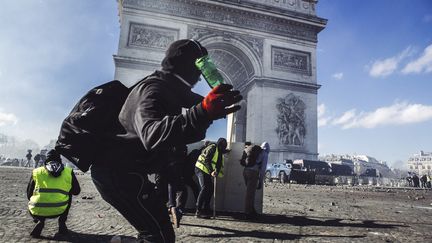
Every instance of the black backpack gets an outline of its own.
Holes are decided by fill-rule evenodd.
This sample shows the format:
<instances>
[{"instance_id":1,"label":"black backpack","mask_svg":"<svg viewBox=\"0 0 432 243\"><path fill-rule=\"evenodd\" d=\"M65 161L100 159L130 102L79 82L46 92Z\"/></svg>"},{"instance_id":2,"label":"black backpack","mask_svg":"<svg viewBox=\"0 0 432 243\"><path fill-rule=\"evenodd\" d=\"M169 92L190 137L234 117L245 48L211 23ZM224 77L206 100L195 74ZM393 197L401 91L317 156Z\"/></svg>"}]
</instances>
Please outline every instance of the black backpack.
<instances>
[{"instance_id":1,"label":"black backpack","mask_svg":"<svg viewBox=\"0 0 432 243\"><path fill-rule=\"evenodd\" d=\"M125 132L119 121L118 116L123 105L131 89L123 85L120 81L115 80L94 88L81 98L67 117L63 121L55 148L58 152L78 167L81 171L86 172L89 168L98 158L102 153L106 159L115 149L116 145L115 141L116 135Z\"/></svg>"},{"instance_id":2,"label":"black backpack","mask_svg":"<svg viewBox=\"0 0 432 243\"><path fill-rule=\"evenodd\" d=\"M242 159L241 157L240 164L243 166L247 167L251 167L255 165L259 155L261 153L262 149L261 147L257 145L252 145L254 146L248 146L244 149Z\"/></svg>"}]
</instances>

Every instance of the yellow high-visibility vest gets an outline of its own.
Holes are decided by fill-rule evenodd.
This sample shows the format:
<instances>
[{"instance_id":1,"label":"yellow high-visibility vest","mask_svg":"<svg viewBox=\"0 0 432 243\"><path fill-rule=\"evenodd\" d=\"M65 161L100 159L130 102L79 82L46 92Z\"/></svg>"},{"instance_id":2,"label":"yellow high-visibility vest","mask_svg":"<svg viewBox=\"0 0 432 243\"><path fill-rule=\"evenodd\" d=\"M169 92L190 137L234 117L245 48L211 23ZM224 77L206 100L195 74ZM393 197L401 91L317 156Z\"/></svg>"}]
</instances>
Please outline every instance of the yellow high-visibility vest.
<instances>
[{"instance_id":1,"label":"yellow high-visibility vest","mask_svg":"<svg viewBox=\"0 0 432 243\"><path fill-rule=\"evenodd\" d=\"M61 215L66 209L68 205L69 197L70 197L69 193L72 187L72 169L66 166L59 177L55 177L49 174L45 167L40 167L33 170L32 175L33 179L35 182L35 187L33 193L28 204L28 208L32 215L41 216L54 216Z\"/></svg>"},{"instance_id":2,"label":"yellow high-visibility vest","mask_svg":"<svg viewBox=\"0 0 432 243\"><path fill-rule=\"evenodd\" d=\"M211 144L205 148L199 156L195 166L207 174L210 174L211 171L215 171L219 152L217 147L215 144ZM204 162L210 150L215 147L216 147L215 152L212 158L211 163L212 168L207 168L207 167ZM224 158L222 154L221 159L221 166L220 170L218 174L218 177L222 177L224 176L223 172L224 166Z\"/></svg>"}]
</instances>

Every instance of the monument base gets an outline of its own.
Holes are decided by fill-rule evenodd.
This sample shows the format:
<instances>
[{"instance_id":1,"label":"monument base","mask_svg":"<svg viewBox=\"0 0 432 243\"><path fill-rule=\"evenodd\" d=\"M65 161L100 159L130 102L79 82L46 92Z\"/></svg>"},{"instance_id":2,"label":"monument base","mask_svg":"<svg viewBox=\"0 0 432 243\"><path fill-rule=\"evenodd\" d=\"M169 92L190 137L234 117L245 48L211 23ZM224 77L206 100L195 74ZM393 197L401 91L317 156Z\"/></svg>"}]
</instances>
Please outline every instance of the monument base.
<instances>
[{"instance_id":1,"label":"monument base","mask_svg":"<svg viewBox=\"0 0 432 243\"><path fill-rule=\"evenodd\" d=\"M228 145L231 150L228 154L224 155L225 162L224 167L224 177L220 178L217 178L216 189L216 211L231 212L244 212L246 187L243 176L244 167L240 165L239 159L240 161L244 148L244 143L236 142ZM255 198L255 208L258 213L262 213L263 209L263 186L261 189L256 191ZM185 207L195 209L195 201L193 196L189 196ZM189 152L203 144L202 142L188 146ZM187 195L193 195L192 191L188 189L189 194ZM211 206L213 209L213 204L214 200L212 199Z\"/></svg>"}]
</instances>

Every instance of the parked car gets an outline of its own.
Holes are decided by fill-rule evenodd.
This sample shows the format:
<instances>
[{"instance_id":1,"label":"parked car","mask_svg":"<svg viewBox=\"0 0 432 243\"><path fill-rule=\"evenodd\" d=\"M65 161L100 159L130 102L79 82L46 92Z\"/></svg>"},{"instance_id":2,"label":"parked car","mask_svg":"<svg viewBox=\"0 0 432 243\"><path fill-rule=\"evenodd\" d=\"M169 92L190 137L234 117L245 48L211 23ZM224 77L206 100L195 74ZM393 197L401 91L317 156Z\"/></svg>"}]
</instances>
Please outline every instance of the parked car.
<instances>
[{"instance_id":1,"label":"parked car","mask_svg":"<svg viewBox=\"0 0 432 243\"><path fill-rule=\"evenodd\" d=\"M292 165L288 163L273 163L267 165L265 176L266 180L271 181L274 179L278 179L281 183L284 183L288 181L291 173L292 167Z\"/></svg>"}]
</instances>

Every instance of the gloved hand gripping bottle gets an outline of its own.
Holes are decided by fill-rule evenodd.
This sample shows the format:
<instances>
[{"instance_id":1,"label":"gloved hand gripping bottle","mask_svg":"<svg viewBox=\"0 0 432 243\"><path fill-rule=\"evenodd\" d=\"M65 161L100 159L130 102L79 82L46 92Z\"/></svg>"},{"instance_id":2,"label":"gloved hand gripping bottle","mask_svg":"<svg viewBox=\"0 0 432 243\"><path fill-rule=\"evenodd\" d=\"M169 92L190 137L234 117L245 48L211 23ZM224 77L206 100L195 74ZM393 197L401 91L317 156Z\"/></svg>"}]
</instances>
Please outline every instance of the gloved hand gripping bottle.
<instances>
[{"instance_id":1,"label":"gloved hand gripping bottle","mask_svg":"<svg viewBox=\"0 0 432 243\"><path fill-rule=\"evenodd\" d=\"M224 83L223 77L222 76L217 69L216 65L213 62L208 55L198 58L195 62L196 67L200 70L202 74L211 88L213 88L223 83Z\"/></svg>"}]
</instances>

